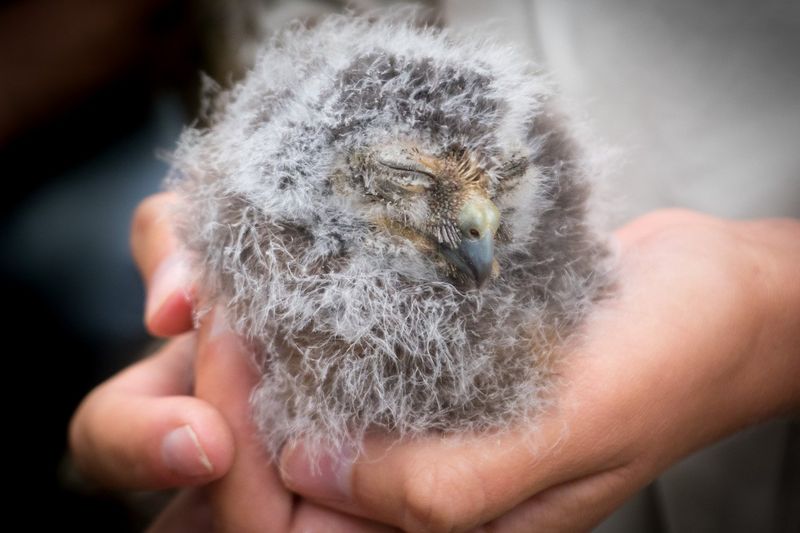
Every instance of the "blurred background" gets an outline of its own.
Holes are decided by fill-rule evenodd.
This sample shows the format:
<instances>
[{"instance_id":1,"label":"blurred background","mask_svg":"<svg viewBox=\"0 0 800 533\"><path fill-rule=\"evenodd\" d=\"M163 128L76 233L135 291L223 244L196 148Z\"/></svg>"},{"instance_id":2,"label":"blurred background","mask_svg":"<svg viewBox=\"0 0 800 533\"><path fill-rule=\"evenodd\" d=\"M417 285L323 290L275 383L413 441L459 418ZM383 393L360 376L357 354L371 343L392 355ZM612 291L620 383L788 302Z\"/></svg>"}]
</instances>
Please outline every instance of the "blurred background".
<instances>
[{"instance_id":1,"label":"blurred background","mask_svg":"<svg viewBox=\"0 0 800 533\"><path fill-rule=\"evenodd\" d=\"M85 0L11 0L0 5L0 167L6 189L0 196L0 281L6 300L6 439L10 444L16 498L45 512L41 521L57 516L69 524L93 525L111 531L140 531L158 503L146 495L119 495L100 492L74 478L65 450L67 422L78 403L91 388L145 352L151 342L142 326L143 290L128 250L129 221L135 205L159 188L168 166L158 154L169 154L183 126L197 119L201 70L225 85L243 74L257 42L290 19L340 10L344 1ZM616 148L609 188L613 224L660 206L683 206L729 217L800 216L800 3L790 0L717 0L703 1L612 0L581 2L546 0L431 0L432 20L465 29L479 25L528 51L548 68L570 105L599 144ZM790 503L800 504L797 486L800 439L796 423L781 422L755 429L686 460L637 498L638 518L611 517L606 531L730 531L733 524L751 531L795 531ZM364 0L348 3L359 9L394 3Z\"/></svg>"},{"instance_id":2,"label":"blurred background","mask_svg":"<svg viewBox=\"0 0 800 533\"><path fill-rule=\"evenodd\" d=\"M198 21L188 2L152 0L67 0L22 0L3 3L0 9L0 166L5 189L0 196L0 283L8 304L4 316L7 389L5 431L7 445L11 448L14 494L32 523L46 524L56 517L71 525L97 525L109 531L140 531L143 525L130 506L111 494L98 493L74 481L65 454L67 422L79 401L92 387L140 354L149 340L142 326L143 290L128 250L128 226L133 208L141 198L157 190L167 167L156 156L157 150L169 150L190 113L203 51L197 38Z\"/></svg>"}]
</instances>

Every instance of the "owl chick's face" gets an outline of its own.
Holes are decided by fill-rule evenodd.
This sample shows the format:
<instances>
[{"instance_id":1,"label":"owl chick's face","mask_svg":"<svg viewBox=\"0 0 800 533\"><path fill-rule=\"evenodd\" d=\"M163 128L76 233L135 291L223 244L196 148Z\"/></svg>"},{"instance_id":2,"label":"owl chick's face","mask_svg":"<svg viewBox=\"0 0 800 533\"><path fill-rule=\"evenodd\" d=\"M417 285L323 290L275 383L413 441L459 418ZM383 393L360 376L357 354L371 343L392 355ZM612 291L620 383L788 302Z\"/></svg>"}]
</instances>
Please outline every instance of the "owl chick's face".
<instances>
[{"instance_id":1,"label":"owl chick's face","mask_svg":"<svg viewBox=\"0 0 800 533\"><path fill-rule=\"evenodd\" d=\"M431 153L412 141L395 140L359 151L348 157L346 170L338 173L334 180L338 193L355 194L367 208L367 218L375 229L409 241L416 249L434 262L439 270L459 286L480 288L499 275L499 265L495 257L495 247L508 238L500 211L495 203L496 195L507 193L515 178L525 172L527 165L516 159L504 168L505 179L499 182L479 165L478 158L467 149L455 144L437 153Z\"/></svg>"},{"instance_id":2,"label":"owl chick's face","mask_svg":"<svg viewBox=\"0 0 800 533\"><path fill-rule=\"evenodd\" d=\"M326 146L333 148L333 173L328 166L322 194L332 191L356 208L350 211L375 231L412 245L424 260L432 263L444 279L463 289L480 288L501 274L497 248L516 233L517 220L512 224L505 223L502 206L528 169L531 147L526 136L539 99L528 83L523 84L504 70L492 69L487 62L438 57L427 49L394 51L379 47L366 53L356 54L330 78L330 90L325 94L321 108L329 115L319 122L327 125Z\"/></svg>"}]
</instances>

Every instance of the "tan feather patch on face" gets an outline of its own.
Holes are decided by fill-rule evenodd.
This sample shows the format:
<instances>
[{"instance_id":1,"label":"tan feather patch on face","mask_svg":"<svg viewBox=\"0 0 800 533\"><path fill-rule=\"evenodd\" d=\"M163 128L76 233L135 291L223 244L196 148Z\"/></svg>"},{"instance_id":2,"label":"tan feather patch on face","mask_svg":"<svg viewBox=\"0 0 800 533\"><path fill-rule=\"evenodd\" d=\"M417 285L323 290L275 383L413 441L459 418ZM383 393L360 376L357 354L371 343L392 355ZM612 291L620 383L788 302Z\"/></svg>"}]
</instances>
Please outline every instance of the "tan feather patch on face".
<instances>
[{"instance_id":1,"label":"tan feather patch on face","mask_svg":"<svg viewBox=\"0 0 800 533\"><path fill-rule=\"evenodd\" d=\"M421 223L411 224L388 215L380 215L373 222L387 233L407 240L420 252L429 257L440 271L456 282L470 282L471 269L463 256L466 252L462 244L465 238L473 243L485 231L491 231L490 240L497 231L497 223L478 230L477 225L470 233L463 218L466 207L472 205L480 214L492 207L497 212L490 198L488 176L470 153L462 149L450 149L443 155L437 157L425 154L415 147L405 147L403 152L409 157L408 168L423 173L432 179L427 186L413 196L424 201L428 212L427 219ZM493 259L489 279L496 279L499 275L499 263ZM393 165L384 162L383 165L398 170L401 166L400 162Z\"/></svg>"}]
</instances>

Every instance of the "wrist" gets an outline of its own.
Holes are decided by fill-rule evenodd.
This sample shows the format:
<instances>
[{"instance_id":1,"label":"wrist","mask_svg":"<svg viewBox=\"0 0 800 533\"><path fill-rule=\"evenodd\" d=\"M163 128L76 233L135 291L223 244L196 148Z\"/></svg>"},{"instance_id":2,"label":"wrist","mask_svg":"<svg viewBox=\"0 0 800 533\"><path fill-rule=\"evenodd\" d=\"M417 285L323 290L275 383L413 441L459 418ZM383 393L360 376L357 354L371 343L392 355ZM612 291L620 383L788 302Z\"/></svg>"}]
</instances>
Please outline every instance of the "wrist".
<instances>
[{"instance_id":1,"label":"wrist","mask_svg":"<svg viewBox=\"0 0 800 533\"><path fill-rule=\"evenodd\" d=\"M646 320L650 313L637 315L636 335L651 331L647 345L639 349L651 363L636 366L653 372L641 374L636 381L647 384L638 405L644 433L635 438L641 446L639 458L647 470L657 472L695 450L753 424L768 420L800 408L800 268L800 223L791 221L731 222L704 216L686 216L655 231L642 233L651 237L632 243L631 256L658 258L631 271L633 287L662 287L647 291L650 308L660 309L652 326Z\"/></svg>"},{"instance_id":2,"label":"wrist","mask_svg":"<svg viewBox=\"0 0 800 533\"><path fill-rule=\"evenodd\" d=\"M755 398L763 398L763 405L752 414L759 421L800 410L800 221L788 219L773 219L737 223L737 230L751 251L749 255L756 289L755 299L761 310L758 336L750 360L750 393Z\"/></svg>"}]
</instances>

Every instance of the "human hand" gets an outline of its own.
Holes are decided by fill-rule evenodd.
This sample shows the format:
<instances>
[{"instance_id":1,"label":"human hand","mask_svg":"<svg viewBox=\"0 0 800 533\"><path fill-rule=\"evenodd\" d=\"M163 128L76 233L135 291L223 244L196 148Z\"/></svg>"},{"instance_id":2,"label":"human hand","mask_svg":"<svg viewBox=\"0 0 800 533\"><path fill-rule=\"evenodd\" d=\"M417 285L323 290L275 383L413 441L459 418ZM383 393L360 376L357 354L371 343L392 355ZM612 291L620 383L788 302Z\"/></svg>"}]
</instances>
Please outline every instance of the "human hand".
<instances>
[{"instance_id":1,"label":"human hand","mask_svg":"<svg viewBox=\"0 0 800 533\"><path fill-rule=\"evenodd\" d=\"M334 457L322 462L323 477L311 476L300 445L286 449L282 462L286 484L324 505L415 530L466 529L479 524L498 531L541 529L571 530L589 528L673 461L737 428L768 417L797 401L797 389L791 378L796 372L785 355L798 345L797 311L780 307L780 303L799 302L795 284L781 287L780 281L794 274L798 256L796 222L731 223L694 214L669 212L648 216L617 232L621 246L620 293L597 309L563 369L557 408L544 416L536 430L493 438L430 439L392 445L376 436L366 443L367 456L337 465ZM242 468L242 476L229 478L230 494L259 493L259 483L247 485L259 467L273 469L254 455L253 469ZM326 480L345 490L337 492L324 484ZM235 435L253 434L241 428Z\"/></svg>"},{"instance_id":2,"label":"human hand","mask_svg":"<svg viewBox=\"0 0 800 533\"><path fill-rule=\"evenodd\" d=\"M154 354L133 365L94 389L81 403L70 424L70 446L76 465L85 476L107 487L130 490L155 489L203 484L224 474L234 459L233 437L225 419L211 404L193 396L193 370L196 348L196 335L189 333L170 341ZM131 243L134 257L149 290L145 322L151 332L158 335L176 335L192 330L191 303L188 294L188 274L184 263L175 253L177 242L165 220L172 200L169 195L156 195L142 203L134 218Z\"/></svg>"},{"instance_id":3,"label":"human hand","mask_svg":"<svg viewBox=\"0 0 800 533\"><path fill-rule=\"evenodd\" d=\"M249 394L259 376L239 341L216 312L205 315L198 332L185 334L168 342L161 350L105 382L89 394L77 411L70 426L70 448L79 470L102 485L119 489L151 489L194 486L181 492L151 526L150 531L282 531L368 532L392 530L385 526L343 514L296 498L285 488L256 437L249 418ZM141 204L134 219L132 243L135 258L149 287L145 321L150 331L167 336L181 333L192 326L189 278L165 219L174 197L165 194L152 197Z\"/></svg>"},{"instance_id":4,"label":"human hand","mask_svg":"<svg viewBox=\"0 0 800 533\"><path fill-rule=\"evenodd\" d=\"M554 408L543 414L537 427L508 434L450 438L431 437L400 443L375 435L365 442L366 453L354 459L349 453L332 453L321 460L322 475L314 475L301 443L286 448L280 461L284 482L298 494L328 507L394 525L409 531L580 531L590 529L668 466L691 452L743 427L799 407L800 397L797 377L800 373L800 290L796 265L800 263L800 223L789 221L731 222L684 211L666 211L646 216L616 232L620 248L618 293L596 306L581 335L568 346Z\"/></svg>"}]
</instances>

